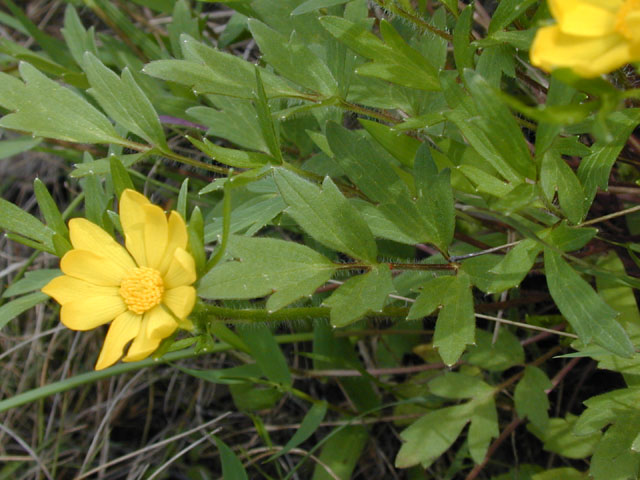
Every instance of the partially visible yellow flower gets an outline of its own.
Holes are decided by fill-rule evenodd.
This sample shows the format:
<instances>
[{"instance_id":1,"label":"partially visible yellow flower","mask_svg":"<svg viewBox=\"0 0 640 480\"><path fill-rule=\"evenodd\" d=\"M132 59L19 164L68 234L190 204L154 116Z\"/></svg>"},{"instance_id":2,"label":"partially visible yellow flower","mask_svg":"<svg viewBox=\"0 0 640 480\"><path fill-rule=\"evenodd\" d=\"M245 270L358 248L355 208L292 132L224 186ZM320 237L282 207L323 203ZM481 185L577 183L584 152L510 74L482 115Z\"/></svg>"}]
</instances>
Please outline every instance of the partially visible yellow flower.
<instances>
[{"instance_id":1,"label":"partially visible yellow flower","mask_svg":"<svg viewBox=\"0 0 640 480\"><path fill-rule=\"evenodd\" d=\"M558 68L569 68L579 75L585 77L593 77L610 72L628 63L640 60L640 0L548 0L552 15L558 21L555 25L538 29L530 54L532 64L548 71Z\"/></svg>"},{"instance_id":2,"label":"partially visible yellow flower","mask_svg":"<svg viewBox=\"0 0 640 480\"><path fill-rule=\"evenodd\" d=\"M76 218L69 222L70 237L73 248L61 258L60 267L65 275L53 279L41 290L61 303L60 321L71 330L89 330L110 322L111 323L95 367L99 371L114 364L123 356L125 345L133 340L123 361L137 361L147 357L158 348L161 341L171 335L178 327L191 328L192 324L187 318L195 305L196 291L192 285L196 278L194 258L187 252L188 235L184 221L177 212L172 211L168 218L160 207L153 205L142 195L132 190L125 190L120 199L120 217L125 239L126 249L99 227L86 219Z\"/></svg>"}]
</instances>

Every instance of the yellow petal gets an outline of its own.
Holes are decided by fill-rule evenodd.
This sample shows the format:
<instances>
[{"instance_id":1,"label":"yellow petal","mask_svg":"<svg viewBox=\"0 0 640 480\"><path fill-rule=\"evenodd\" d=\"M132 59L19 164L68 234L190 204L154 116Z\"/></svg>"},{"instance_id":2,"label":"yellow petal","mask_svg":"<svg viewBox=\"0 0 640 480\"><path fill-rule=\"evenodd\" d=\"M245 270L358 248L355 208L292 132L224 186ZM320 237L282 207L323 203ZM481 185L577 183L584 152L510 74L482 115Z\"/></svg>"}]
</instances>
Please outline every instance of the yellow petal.
<instances>
[{"instance_id":1,"label":"yellow petal","mask_svg":"<svg viewBox=\"0 0 640 480\"><path fill-rule=\"evenodd\" d=\"M163 277L165 288L170 289L180 286L192 284L196 279L195 263L192 256L182 248L177 248L174 253L172 261L165 276Z\"/></svg>"},{"instance_id":2,"label":"yellow petal","mask_svg":"<svg viewBox=\"0 0 640 480\"><path fill-rule=\"evenodd\" d=\"M142 316L136 314L130 311L126 311L117 317L111 324L108 331L101 351L95 366L95 370L101 370L110 366L117 362L123 356L123 351L127 343L137 336L140 330L142 320Z\"/></svg>"},{"instance_id":3,"label":"yellow petal","mask_svg":"<svg viewBox=\"0 0 640 480\"><path fill-rule=\"evenodd\" d=\"M165 311L160 305L144 314L141 327L139 332L129 348L127 354L123 359L125 362L138 361L147 357L157 349L161 341L172 334L177 327L177 323L170 314Z\"/></svg>"},{"instance_id":4,"label":"yellow petal","mask_svg":"<svg viewBox=\"0 0 640 480\"><path fill-rule=\"evenodd\" d=\"M177 322L169 312L160 305L158 305L146 313L144 317L149 317L146 331L146 335L150 338L154 338L163 339L169 337L177 328Z\"/></svg>"},{"instance_id":5,"label":"yellow petal","mask_svg":"<svg viewBox=\"0 0 640 480\"><path fill-rule=\"evenodd\" d=\"M103 286L119 286L127 271L123 267L107 258L101 256L86 250L76 250L74 249L66 253L61 260L60 267L63 272L68 275L85 281L92 284Z\"/></svg>"},{"instance_id":6,"label":"yellow petal","mask_svg":"<svg viewBox=\"0 0 640 480\"><path fill-rule=\"evenodd\" d=\"M127 310L127 308L122 299L118 296L93 296L73 301L64 304L61 309L60 314L60 320L64 325L73 330L89 330L109 322Z\"/></svg>"},{"instance_id":7,"label":"yellow petal","mask_svg":"<svg viewBox=\"0 0 640 480\"><path fill-rule=\"evenodd\" d=\"M135 268L135 263L124 247L117 243L110 235L97 225L83 218L74 218L69 223L70 237L72 245L76 249L90 251L102 256L126 270Z\"/></svg>"},{"instance_id":8,"label":"yellow petal","mask_svg":"<svg viewBox=\"0 0 640 480\"><path fill-rule=\"evenodd\" d=\"M551 0L550 7L553 15L558 22L558 26L563 33L580 36L597 37L610 34L614 31L616 22L616 13L621 4L618 0L591 2L587 0Z\"/></svg>"},{"instance_id":9,"label":"yellow petal","mask_svg":"<svg viewBox=\"0 0 640 480\"><path fill-rule=\"evenodd\" d=\"M633 11L626 16L624 21L624 25L620 32L628 37L633 44L635 49L640 48L640 11ZM637 61L640 57L634 54L632 60Z\"/></svg>"},{"instance_id":10,"label":"yellow petal","mask_svg":"<svg viewBox=\"0 0 640 480\"><path fill-rule=\"evenodd\" d=\"M172 311L174 315L180 319L184 319L192 311L195 304L196 296L196 291L194 287L188 286L180 286L165 291L163 298L163 303Z\"/></svg>"},{"instance_id":11,"label":"yellow petal","mask_svg":"<svg viewBox=\"0 0 640 480\"><path fill-rule=\"evenodd\" d=\"M172 211L169 217L168 224L168 237L167 246L161 262L158 269L162 275L165 275L172 260L174 253L177 248L181 248L186 250L188 242L188 236L185 223L181 216L176 211Z\"/></svg>"},{"instance_id":12,"label":"yellow petal","mask_svg":"<svg viewBox=\"0 0 640 480\"><path fill-rule=\"evenodd\" d=\"M142 208L144 208L145 216L144 237L147 266L157 269L163 258L167 244L168 232L168 227L167 218L164 212L160 207L153 205L147 205Z\"/></svg>"},{"instance_id":13,"label":"yellow petal","mask_svg":"<svg viewBox=\"0 0 640 480\"><path fill-rule=\"evenodd\" d=\"M147 266L147 261L145 251L144 224L146 216L143 207L151 204L143 195L127 188L121 195L119 211L120 219L124 234L126 247L136 261L139 266Z\"/></svg>"},{"instance_id":14,"label":"yellow petal","mask_svg":"<svg viewBox=\"0 0 640 480\"><path fill-rule=\"evenodd\" d=\"M107 287L103 286L94 285L87 282L70 276L63 275L55 278L42 288L42 292L54 298L58 303L63 304L76 300L87 298L93 296L119 296L118 287L112 286Z\"/></svg>"},{"instance_id":15,"label":"yellow petal","mask_svg":"<svg viewBox=\"0 0 640 480\"><path fill-rule=\"evenodd\" d=\"M581 8L586 8L595 7L605 9L611 13L616 13L624 3L625 0L548 0L548 4L553 17L559 22L565 21L567 16L572 15L575 10Z\"/></svg>"},{"instance_id":16,"label":"yellow petal","mask_svg":"<svg viewBox=\"0 0 640 480\"><path fill-rule=\"evenodd\" d=\"M562 33L556 25L539 29L534 40L530 54L532 64L550 72L556 68L570 68L583 77L593 77L610 72L629 62L631 58L630 46L620 34L613 34L597 38L572 36Z\"/></svg>"}]
</instances>

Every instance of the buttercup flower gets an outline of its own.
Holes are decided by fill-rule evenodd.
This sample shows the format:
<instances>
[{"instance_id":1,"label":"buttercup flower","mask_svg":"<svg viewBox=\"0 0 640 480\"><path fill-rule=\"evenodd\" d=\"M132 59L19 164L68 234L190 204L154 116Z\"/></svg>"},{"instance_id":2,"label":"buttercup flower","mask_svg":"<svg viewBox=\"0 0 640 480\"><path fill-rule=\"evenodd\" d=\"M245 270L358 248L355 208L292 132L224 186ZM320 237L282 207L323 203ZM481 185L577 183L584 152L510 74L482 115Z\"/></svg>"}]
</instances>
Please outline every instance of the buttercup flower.
<instances>
[{"instance_id":1,"label":"buttercup flower","mask_svg":"<svg viewBox=\"0 0 640 480\"><path fill-rule=\"evenodd\" d=\"M172 211L168 218L160 207L153 205L142 195L132 190L125 190L120 199L120 217L125 239L126 249L99 227L86 219L76 218L69 222L70 237L73 248L61 258L60 267L64 274L50 281L42 290L61 304L60 319L63 324L73 330L89 330L111 322L95 368L99 370L111 366L123 356L125 345L133 340L123 361L138 361L150 355L163 339L171 335L178 327L191 328L191 324L187 317L194 307L196 296L195 288L191 285L196 279L194 258L187 252L188 235L184 221L177 212Z\"/></svg>"},{"instance_id":2,"label":"buttercup flower","mask_svg":"<svg viewBox=\"0 0 640 480\"><path fill-rule=\"evenodd\" d=\"M579 75L585 77L594 77L614 70L627 63L640 60L640 0L548 0L552 15L558 21L555 25L538 29L530 54L532 64L548 71L558 68L570 68Z\"/></svg>"}]
</instances>

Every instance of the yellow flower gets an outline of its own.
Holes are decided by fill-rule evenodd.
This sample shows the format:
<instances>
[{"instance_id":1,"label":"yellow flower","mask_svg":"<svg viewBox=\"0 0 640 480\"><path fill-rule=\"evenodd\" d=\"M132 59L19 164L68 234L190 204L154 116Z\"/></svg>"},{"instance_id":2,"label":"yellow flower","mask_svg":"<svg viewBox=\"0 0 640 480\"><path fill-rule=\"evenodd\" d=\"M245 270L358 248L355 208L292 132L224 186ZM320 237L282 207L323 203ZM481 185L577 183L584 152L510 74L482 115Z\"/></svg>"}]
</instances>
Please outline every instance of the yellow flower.
<instances>
[{"instance_id":1,"label":"yellow flower","mask_svg":"<svg viewBox=\"0 0 640 480\"><path fill-rule=\"evenodd\" d=\"M126 250L101 228L86 219L76 218L69 222L70 237L73 248L61 258L60 267L65 275L53 279L42 290L61 304L60 319L63 324L73 330L89 330L112 321L94 369L100 370L113 365L122 357L125 346L133 340L123 361L138 361L150 355L164 338L169 337L178 327L191 328L191 322L186 318L195 306L196 290L191 285L196 279L194 258L187 252L188 235L184 221L177 212L172 211L168 219L161 208L152 204L142 195L132 190L125 190L120 199L120 218L124 233Z\"/></svg>"},{"instance_id":2,"label":"yellow flower","mask_svg":"<svg viewBox=\"0 0 640 480\"><path fill-rule=\"evenodd\" d=\"M555 25L539 29L534 40L530 54L532 64L548 71L558 68L569 68L579 75L585 77L594 77L614 70L630 62L640 60L640 0L548 0L553 17L558 21Z\"/></svg>"}]
</instances>

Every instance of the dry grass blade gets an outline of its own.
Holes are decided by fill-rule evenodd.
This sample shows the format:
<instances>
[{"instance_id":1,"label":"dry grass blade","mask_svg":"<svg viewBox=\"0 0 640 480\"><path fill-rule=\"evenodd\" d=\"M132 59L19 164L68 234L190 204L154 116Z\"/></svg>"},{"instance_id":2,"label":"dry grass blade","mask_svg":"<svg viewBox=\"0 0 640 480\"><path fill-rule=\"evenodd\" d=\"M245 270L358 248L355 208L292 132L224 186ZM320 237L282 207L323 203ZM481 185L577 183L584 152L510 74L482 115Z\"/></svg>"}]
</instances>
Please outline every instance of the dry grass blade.
<instances>
[{"instance_id":1,"label":"dry grass blade","mask_svg":"<svg viewBox=\"0 0 640 480\"><path fill-rule=\"evenodd\" d=\"M161 441L137 450L127 454L105 463L76 477L75 480L82 480L100 472L112 466L138 456L144 453L154 450L209 427L229 416L232 412L227 412L199 426L176 435Z\"/></svg>"},{"instance_id":2,"label":"dry grass blade","mask_svg":"<svg viewBox=\"0 0 640 480\"><path fill-rule=\"evenodd\" d=\"M0 422L0 429L6 433L14 439L30 456L37 464L40 470L49 480L53 480L53 477L45 465L42 460L24 440L9 428L4 425Z\"/></svg>"}]
</instances>

